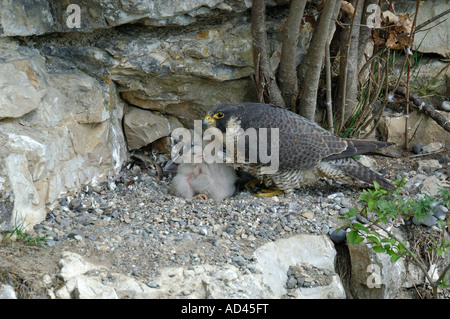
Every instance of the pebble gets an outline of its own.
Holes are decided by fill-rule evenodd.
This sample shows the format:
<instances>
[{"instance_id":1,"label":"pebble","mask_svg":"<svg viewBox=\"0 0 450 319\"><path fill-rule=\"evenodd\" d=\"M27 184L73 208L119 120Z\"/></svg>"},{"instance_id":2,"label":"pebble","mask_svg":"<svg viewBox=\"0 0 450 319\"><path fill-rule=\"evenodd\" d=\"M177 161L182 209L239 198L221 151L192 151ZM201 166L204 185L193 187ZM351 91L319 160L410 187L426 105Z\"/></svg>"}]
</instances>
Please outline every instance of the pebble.
<instances>
[{"instance_id":1,"label":"pebble","mask_svg":"<svg viewBox=\"0 0 450 319\"><path fill-rule=\"evenodd\" d=\"M232 259L233 263L235 263L240 266L244 266L247 262L244 257L243 257L239 255L238 256L234 256Z\"/></svg>"},{"instance_id":2,"label":"pebble","mask_svg":"<svg viewBox=\"0 0 450 319\"><path fill-rule=\"evenodd\" d=\"M337 231L336 230L331 233L330 237L333 242L338 243L342 243L346 241L346 231L343 229L341 229Z\"/></svg>"},{"instance_id":3,"label":"pebble","mask_svg":"<svg viewBox=\"0 0 450 319\"><path fill-rule=\"evenodd\" d=\"M73 209L72 210L76 209L81 206L82 202L83 201L79 198L75 198L71 201L70 201L69 205L69 209Z\"/></svg>"},{"instance_id":4,"label":"pebble","mask_svg":"<svg viewBox=\"0 0 450 319\"><path fill-rule=\"evenodd\" d=\"M148 287L153 288L159 288L159 284L156 282L152 280L150 282L149 280L146 284Z\"/></svg>"},{"instance_id":5,"label":"pebble","mask_svg":"<svg viewBox=\"0 0 450 319\"><path fill-rule=\"evenodd\" d=\"M445 111L450 112L450 101L449 101L443 100L445 101L442 101L441 105L441 109Z\"/></svg>"},{"instance_id":6,"label":"pebble","mask_svg":"<svg viewBox=\"0 0 450 319\"><path fill-rule=\"evenodd\" d=\"M414 154L421 154L423 150L423 144L416 144L414 145L412 150Z\"/></svg>"},{"instance_id":7,"label":"pebble","mask_svg":"<svg viewBox=\"0 0 450 319\"><path fill-rule=\"evenodd\" d=\"M440 220L445 220L447 214L449 210L448 209L448 208L442 205L438 205L433 208L433 216Z\"/></svg>"},{"instance_id":8,"label":"pebble","mask_svg":"<svg viewBox=\"0 0 450 319\"><path fill-rule=\"evenodd\" d=\"M429 214L423 218L419 218L416 216L413 217L413 223L416 225L423 225L429 227L433 226L437 224L437 218L431 214Z\"/></svg>"},{"instance_id":9,"label":"pebble","mask_svg":"<svg viewBox=\"0 0 450 319\"><path fill-rule=\"evenodd\" d=\"M18 299L14 289L11 285L5 284L0 283L0 299Z\"/></svg>"}]
</instances>

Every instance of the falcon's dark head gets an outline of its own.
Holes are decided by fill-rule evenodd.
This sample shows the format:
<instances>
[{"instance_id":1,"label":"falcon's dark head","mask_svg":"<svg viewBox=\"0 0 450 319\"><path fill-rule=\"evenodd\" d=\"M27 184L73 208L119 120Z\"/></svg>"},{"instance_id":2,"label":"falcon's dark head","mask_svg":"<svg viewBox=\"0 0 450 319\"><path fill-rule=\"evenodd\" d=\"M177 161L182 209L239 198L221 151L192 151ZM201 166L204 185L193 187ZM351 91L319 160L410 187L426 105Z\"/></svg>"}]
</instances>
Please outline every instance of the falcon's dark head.
<instances>
[{"instance_id":1,"label":"falcon's dark head","mask_svg":"<svg viewBox=\"0 0 450 319\"><path fill-rule=\"evenodd\" d=\"M225 134L226 129L240 125L239 109L240 109L238 105L234 104L220 104L211 108L207 113L203 121L204 124L208 126L212 126L217 128Z\"/></svg>"}]
</instances>

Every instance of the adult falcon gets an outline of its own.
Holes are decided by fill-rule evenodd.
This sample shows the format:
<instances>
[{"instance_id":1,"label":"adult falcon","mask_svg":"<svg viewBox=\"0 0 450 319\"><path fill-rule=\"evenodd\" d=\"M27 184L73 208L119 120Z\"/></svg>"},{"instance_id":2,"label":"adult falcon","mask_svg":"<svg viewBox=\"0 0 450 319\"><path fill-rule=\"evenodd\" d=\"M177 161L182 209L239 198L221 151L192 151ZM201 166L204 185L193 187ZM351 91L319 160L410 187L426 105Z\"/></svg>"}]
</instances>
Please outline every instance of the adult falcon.
<instances>
[{"instance_id":1,"label":"adult falcon","mask_svg":"<svg viewBox=\"0 0 450 319\"><path fill-rule=\"evenodd\" d=\"M225 142L227 133L239 136L252 127L257 131L259 141L261 132L267 133L267 150L259 150L257 161L244 163L235 159L233 165L235 169L240 169L251 174L268 187L275 187L287 193L318 181L321 176L343 181L359 180L371 184L375 181L385 188L392 189L393 185L379 174L359 163L352 156L369 152L395 144L389 142L352 139L344 139L321 127L316 123L286 109L263 103L241 103L239 104L220 104L213 107L208 111L204 119L206 125L218 128L223 134ZM263 151L270 154L271 129L278 129L279 144L277 148L279 165L276 172L265 173L264 169L268 164L261 161L259 155ZM246 142L246 158L250 154L249 149L257 146L256 142L249 146ZM239 149L237 147L233 147L234 153Z\"/></svg>"}]
</instances>

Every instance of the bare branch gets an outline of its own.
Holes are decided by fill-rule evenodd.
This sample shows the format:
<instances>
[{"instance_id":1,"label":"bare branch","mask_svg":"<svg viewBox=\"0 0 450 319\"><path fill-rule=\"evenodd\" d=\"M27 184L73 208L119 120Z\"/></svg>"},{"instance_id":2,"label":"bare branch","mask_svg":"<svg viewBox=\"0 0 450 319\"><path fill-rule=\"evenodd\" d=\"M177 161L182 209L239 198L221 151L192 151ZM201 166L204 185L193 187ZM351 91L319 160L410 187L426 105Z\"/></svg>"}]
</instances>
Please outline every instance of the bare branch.
<instances>
[{"instance_id":1,"label":"bare branch","mask_svg":"<svg viewBox=\"0 0 450 319\"><path fill-rule=\"evenodd\" d=\"M354 5L355 13L352 18L350 28L343 31L342 33L343 39L347 39L347 43L342 42L342 54L340 66L339 91L338 107L340 120L337 126L338 132L342 129L346 120L350 117L356 105L357 95L358 57L359 29L354 27L355 23L358 25L361 19L362 5L359 5L359 0L356 0Z\"/></svg>"},{"instance_id":2,"label":"bare branch","mask_svg":"<svg viewBox=\"0 0 450 319\"><path fill-rule=\"evenodd\" d=\"M331 77L332 77L330 53L330 40L328 40L325 47L325 51L326 83L326 101L327 117L328 129L332 132L334 132L333 114L332 107L332 81Z\"/></svg>"},{"instance_id":3,"label":"bare branch","mask_svg":"<svg viewBox=\"0 0 450 319\"><path fill-rule=\"evenodd\" d=\"M269 57L268 42L266 31L266 20L265 16L266 0L253 0L251 12L252 14L252 22L251 29L253 40L253 55L255 70L255 74L259 72L259 79L255 79L255 82L264 84L263 86L268 96L268 101L264 101L280 106L284 108L285 104L281 92L276 82L275 74L272 69ZM258 67L258 71L256 71L256 67Z\"/></svg>"},{"instance_id":4,"label":"bare branch","mask_svg":"<svg viewBox=\"0 0 450 319\"><path fill-rule=\"evenodd\" d=\"M304 10L306 4L306 0L292 0L290 7L289 14L285 25L281 56L280 66L278 76L280 87L287 108L294 109L298 93L296 63L296 56L300 26Z\"/></svg>"},{"instance_id":5,"label":"bare branch","mask_svg":"<svg viewBox=\"0 0 450 319\"><path fill-rule=\"evenodd\" d=\"M422 111L422 110L435 121L439 125L448 132L450 132L450 121L446 119L443 115L436 111L432 104L427 103L421 99L418 95L414 93L410 93L409 98L413 103L416 108ZM404 87L398 87L395 92L406 96L408 90Z\"/></svg>"},{"instance_id":6,"label":"bare branch","mask_svg":"<svg viewBox=\"0 0 450 319\"><path fill-rule=\"evenodd\" d=\"M319 24L312 38L307 54L303 60L299 72L299 81L301 90L299 96L299 113L303 116L309 119L314 120L317 101L317 92L324 55L324 47L329 38L330 21L334 21L332 18L339 9L342 1L327 0L320 17ZM337 6L338 10L334 10Z\"/></svg>"}]
</instances>

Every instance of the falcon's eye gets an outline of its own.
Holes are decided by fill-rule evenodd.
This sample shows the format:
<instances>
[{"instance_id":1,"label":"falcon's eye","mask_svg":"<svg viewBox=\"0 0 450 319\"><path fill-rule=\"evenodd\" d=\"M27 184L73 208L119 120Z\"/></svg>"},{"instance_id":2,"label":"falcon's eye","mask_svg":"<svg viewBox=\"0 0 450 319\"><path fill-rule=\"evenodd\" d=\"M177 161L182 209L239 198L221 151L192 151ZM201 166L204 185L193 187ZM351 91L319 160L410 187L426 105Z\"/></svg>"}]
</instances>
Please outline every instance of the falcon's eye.
<instances>
[{"instance_id":1,"label":"falcon's eye","mask_svg":"<svg viewBox=\"0 0 450 319\"><path fill-rule=\"evenodd\" d=\"M220 112L215 114L214 113L214 118L219 119L223 118L225 115L224 113Z\"/></svg>"}]
</instances>

